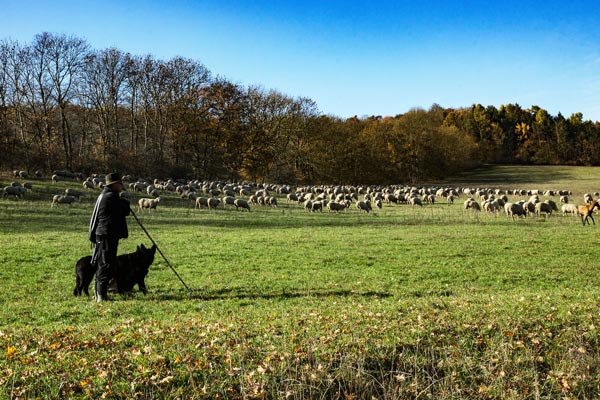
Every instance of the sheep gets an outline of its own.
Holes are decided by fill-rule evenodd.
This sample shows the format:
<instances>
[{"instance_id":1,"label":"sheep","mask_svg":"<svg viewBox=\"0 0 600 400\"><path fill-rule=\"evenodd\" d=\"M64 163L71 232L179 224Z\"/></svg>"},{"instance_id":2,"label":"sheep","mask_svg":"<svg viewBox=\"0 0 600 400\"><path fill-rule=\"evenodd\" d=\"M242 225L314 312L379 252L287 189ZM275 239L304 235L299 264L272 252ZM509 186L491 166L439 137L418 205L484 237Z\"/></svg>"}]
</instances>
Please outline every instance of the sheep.
<instances>
[{"instance_id":1,"label":"sheep","mask_svg":"<svg viewBox=\"0 0 600 400\"><path fill-rule=\"evenodd\" d=\"M518 203L510 203L510 202L505 204L504 209L507 216L507 217L510 216L514 221L514 216L520 217L521 216L526 217L527 213L526 209L524 208L522 204Z\"/></svg>"},{"instance_id":2,"label":"sheep","mask_svg":"<svg viewBox=\"0 0 600 400\"><path fill-rule=\"evenodd\" d=\"M378 209L382 209L382 200L380 199L376 199L374 202L376 206Z\"/></svg>"},{"instance_id":3,"label":"sheep","mask_svg":"<svg viewBox=\"0 0 600 400\"><path fill-rule=\"evenodd\" d=\"M356 208L360 211L364 211L367 213L372 210L371 204L369 200L365 200L367 201L357 201L356 204Z\"/></svg>"},{"instance_id":4,"label":"sheep","mask_svg":"<svg viewBox=\"0 0 600 400\"><path fill-rule=\"evenodd\" d=\"M551 206L552 210L558 212L559 210L556 203L552 200L548 199L543 202Z\"/></svg>"},{"instance_id":5,"label":"sheep","mask_svg":"<svg viewBox=\"0 0 600 400\"><path fill-rule=\"evenodd\" d=\"M464 202L464 206L465 210L469 210L469 209L477 211L481 211L481 207L478 202L473 199L474 198L469 198Z\"/></svg>"},{"instance_id":6,"label":"sheep","mask_svg":"<svg viewBox=\"0 0 600 400\"><path fill-rule=\"evenodd\" d=\"M223 207L224 209L226 205L231 205L235 206L234 201L235 203L235 197L233 196L224 196L222 199Z\"/></svg>"},{"instance_id":7,"label":"sheep","mask_svg":"<svg viewBox=\"0 0 600 400\"><path fill-rule=\"evenodd\" d=\"M337 213L337 212L345 210L347 208L345 203L330 201L327 205L329 212L333 211Z\"/></svg>"},{"instance_id":8,"label":"sheep","mask_svg":"<svg viewBox=\"0 0 600 400\"><path fill-rule=\"evenodd\" d=\"M528 213L535 213L535 204L537 203L532 203L531 201L527 201L523 203L522 206Z\"/></svg>"},{"instance_id":9,"label":"sheep","mask_svg":"<svg viewBox=\"0 0 600 400\"><path fill-rule=\"evenodd\" d=\"M321 213L323 210L323 203L320 201L315 201L313 202L312 202L310 210L312 212L320 211Z\"/></svg>"},{"instance_id":10,"label":"sheep","mask_svg":"<svg viewBox=\"0 0 600 400\"><path fill-rule=\"evenodd\" d=\"M312 210L312 200L306 200L303 204L305 210L310 211Z\"/></svg>"},{"instance_id":11,"label":"sheep","mask_svg":"<svg viewBox=\"0 0 600 400\"><path fill-rule=\"evenodd\" d=\"M539 218L543 212L544 213L548 216L551 215L553 209L551 205L545 202L540 202L535 204L535 213Z\"/></svg>"},{"instance_id":12,"label":"sheep","mask_svg":"<svg viewBox=\"0 0 600 400\"><path fill-rule=\"evenodd\" d=\"M17 198L22 198L25 192L25 188L21 186L7 186L3 188L3 197L10 196L8 195L14 196Z\"/></svg>"},{"instance_id":13,"label":"sheep","mask_svg":"<svg viewBox=\"0 0 600 400\"><path fill-rule=\"evenodd\" d=\"M272 207L277 207L277 198L272 196L269 196L265 198L265 204L269 205Z\"/></svg>"},{"instance_id":14,"label":"sheep","mask_svg":"<svg viewBox=\"0 0 600 400\"><path fill-rule=\"evenodd\" d=\"M584 203L589 204L591 204L593 201L593 196L589 193L585 193L584 196Z\"/></svg>"},{"instance_id":15,"label":"sheep","mask_svg":"<svg viewBox=\"0 0 600 400\"><path fill-rule=\"evenodd\" d=\"M200 208L200 209L204 207L208 208L208 198L206 197L197 197L196 200L195 204L195 208Z\"/></svg>"},{"instance_id":16,"label":"sheep","mask_svg":"<svg viewBox=\"0 0 600 400\"><path fill-rule=\"evenodd\" d=\"M213 209L218 207L221 202L221 200L217 198L209 198L207 202L208 206L209 209Z\"/></svg>"},{"instance_id":17,"label":"sheep","mask_svg":"<svg viewBox=\"0 0 600 400\"><path fill-rule=\"evenodd\" d=\"M54 195L52 201L51 208L55 206L53 205L64 204L68 204L72 207L72 203L80 201L79 200L79 198L73 196L63 195Z\"/></svg>"},{"instance_id":18,"label":"sheep","mask_svg":"<svg viewBox=\"0 0 600 400\"><path fill-rule=\"evenodd\" d=\"M156 209L156 208L160 201L160 197L159 197L151 199L149 198L140 198L138 202L138 212L139 212L143 209L148 209L149 211L152 209Z\"/></svg>"},{"instance_id":19,"label":"sheep","mask_svg":"<svg viewBox=\"0 0 600 400\"><path fill-rule=\"evenodd\" d=\"M23 188L28 192L32 192L32 184L30 182L26 182L23 184Z\"/></svg>"},{"instance_id":20,"label":"sheep","mask_svg":"<svg viewBox=\"0 0 600 400\"><path fill-rule=\"evenodd\" d=\"M497 200L491 201L490 202L489 200L482 203L482 208L487 212L494 213L499 211L500 210L500 206Z\"/></svg>"},{"instance_id":21,"label":"sheep","mask_svg":"<svg viewBox=\"0 0 600 400\"><path fill-rule=\"evenodd\" d=\"M560 203L565 204L567 204L569 201L569 199L567 195L562 195L560 198Z\"/></svg>"},{"instance_id":22,"label":"sheep","mask_svg":"<svg viewBox=\"0 0 600 400\"><path fill-rule=\"evenodd\" d=\"M246 200L238 198L233 201L237 211L240 208L247 209L248 211L252 211L251 210L249 203Z\"/></svg>"},{"instance_id":23,"label":"sheep","mask_svg":"<svg viewBox=\"0 0 600 400\"><path fill-rule=\"evenodd\" d=\"M561 208L563 215L571 214L576 215L578 214L578 206L575 204L563 204Z\"/></svg>"},{"instance_id":24,"label":"sheep","mask_svg":"<svg viewBox=\"0 0 600 400\"><path fill-rule=\"evenodd\" d=\"M94 189L94 184L90 179L83 181L82 185L84 189Z\"/></svg>"},{"instance_id":25,"label":"sheep","mask_svg":"<svg viewBox=\"0 0 600 400\"><path fill-rule=\"evenodd\" d=\"M288 203L294 201L292 202L296 202L298 201L298 197L297 195L293 193L288 193L286 197Z\"/></svg>"},{"instance_id":26,"label":"sheep","mask_svg":"<svg viewBox=\"0 0 600 400\"><path fill-rule=\"evenodd\" d=\"M65 194L68 196L70 196L79 198L84 195L84 193L74 189L68 188L66 189L65 190Z\"/></svg>"},{"instance_id":27,"label":"sheep","mask_svg":"<svg viewBox=\"0 0 600 400\"><path fill-rule=\"evenodd\" d=\"M423 206L421 201L418 197L414 196L408 199L408 203L412 206L417 206L417 205L422 207Z\"/></svg>"},{"instance_id":28,"label":"sheep","mask_svg":"<svg viewBox=\"0 0 600 400\"><path fill-rule=\"evenodd\" d=\"M455 199L454 195L451 194L447 196L447 203L450 205L454 203L454 199Z\"/></svg>"},{"instance_id":29,"label":"sheep","mask_svg":"<svg viewBox=\"0 0 600 400\"><path fill-rule=\"evenodd\" d=\"M397 204L398 203L398 199L395 195L390 193L391 194L385 194L384 197L384 201L389 204L389 203L393 203Z\"/></svg>"}]
</instances>

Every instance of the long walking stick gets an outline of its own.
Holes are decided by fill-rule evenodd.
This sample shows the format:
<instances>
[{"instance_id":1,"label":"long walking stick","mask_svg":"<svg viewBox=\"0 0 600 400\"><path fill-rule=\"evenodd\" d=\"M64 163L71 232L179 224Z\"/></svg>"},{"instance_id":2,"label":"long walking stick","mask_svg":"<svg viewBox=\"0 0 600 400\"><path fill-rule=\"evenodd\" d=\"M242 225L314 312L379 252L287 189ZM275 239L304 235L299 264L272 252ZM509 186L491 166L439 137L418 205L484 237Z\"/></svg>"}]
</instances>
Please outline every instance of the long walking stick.
<instances>
[{"instance_id":1,"label":"long walking stick","mask_svg":"<svg viewBox=\"0 0 600 400\"><path fill-rule=\"evenodd\" d=\"M133 215L136 221L140 226L145 233L156 248L160 254L167 264L179 279L186 289L187 289L188 295L191 299L192 293L192 291L188 286L183 280L178 273L171 264L166 257L162 252L156 243L152 238L146 229L139 220L137 216L134 211L130 209L131 214Z\"/></svg>"}]
</instances>

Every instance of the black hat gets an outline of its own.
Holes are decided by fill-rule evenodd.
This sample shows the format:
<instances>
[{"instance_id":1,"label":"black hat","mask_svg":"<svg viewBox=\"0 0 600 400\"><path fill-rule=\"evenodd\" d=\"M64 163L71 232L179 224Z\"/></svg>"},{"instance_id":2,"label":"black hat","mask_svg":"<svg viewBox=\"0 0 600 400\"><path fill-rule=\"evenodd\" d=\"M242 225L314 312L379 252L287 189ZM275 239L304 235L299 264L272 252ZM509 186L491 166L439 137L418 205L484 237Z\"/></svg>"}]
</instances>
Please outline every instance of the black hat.
<instances>
[{"instance_id":1,"label":"black hat","mask_svg":"<svg viewBox=\"0 0 600 400\"><path fill-rule=\"evenodd\" d=\"M122 179L120 174L116 173L111 173L107 175L106 174L105 181L107 186L118 182L122 183Z\"/></svg>"}]
</instances>

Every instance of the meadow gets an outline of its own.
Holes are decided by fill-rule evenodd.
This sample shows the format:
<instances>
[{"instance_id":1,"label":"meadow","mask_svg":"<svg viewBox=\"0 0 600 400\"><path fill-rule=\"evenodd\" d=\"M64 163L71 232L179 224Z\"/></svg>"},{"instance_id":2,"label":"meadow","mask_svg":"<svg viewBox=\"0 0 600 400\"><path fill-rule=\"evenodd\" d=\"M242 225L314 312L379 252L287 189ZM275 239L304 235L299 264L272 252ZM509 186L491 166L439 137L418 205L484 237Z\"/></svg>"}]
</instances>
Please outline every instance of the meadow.
<instances>
[{"instance_id":1,"label":"meadow","mask_svg":"<svg viewBox=\"0 0 600 400\"><path fill-rule=\"evenodd\" d=\"M158 253L146 279L149 294L116 295L113 302L97 304L87 297L73 297L75 261L91 252L86 232L97 192L91 192L73 206L50 207L51 197L68 187L79 188L80 183L31 180L35 189L22 200L0 198L0 399L34 398L249 399L591 399L600 397L600 274L598 267L600 225L583 226L577 217L554 214L548 218L531 216L514 221L504 216L463 210L464 194L451 206L442 201L421 208L391 204L366 215L353 209L340 213L309 213L280 199L278 208L253 206L252 212L193 209L175 195L165 195L157 210L137 215L187 285L193 289L191 297ZM521 167L495 166L475 171L436 185L536 189L565 189L573 191L572 202L582 204L583 193L600 190L600 167ZM129 217L130 238L121 241L120 253L133 252L138 244L151 244L134 219ZM0 181L6 185L13 179L4 174Z\"/></svg>"}]
</instances>

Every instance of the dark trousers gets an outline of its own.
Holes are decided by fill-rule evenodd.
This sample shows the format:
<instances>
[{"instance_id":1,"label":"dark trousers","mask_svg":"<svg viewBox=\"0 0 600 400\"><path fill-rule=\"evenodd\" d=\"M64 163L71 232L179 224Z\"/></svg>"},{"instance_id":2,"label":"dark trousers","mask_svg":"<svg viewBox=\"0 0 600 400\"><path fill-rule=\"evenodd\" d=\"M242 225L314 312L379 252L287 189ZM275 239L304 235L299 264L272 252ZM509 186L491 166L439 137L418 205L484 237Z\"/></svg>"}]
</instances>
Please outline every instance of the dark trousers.
<instances>
[{"instance_id":1,"label":"dark trousers","mask_svg":"<svg viewBox=\"0 0 600 400\"><path fill-rule=\"evenodd\" d=\"M108 287L109 282L117 267L117 254L119 239L117 238L110 238L101 238L95 246L98 246L97 257L96 286L96 293L104 299L107 299Z\"/></svg>"}]
</instances>

